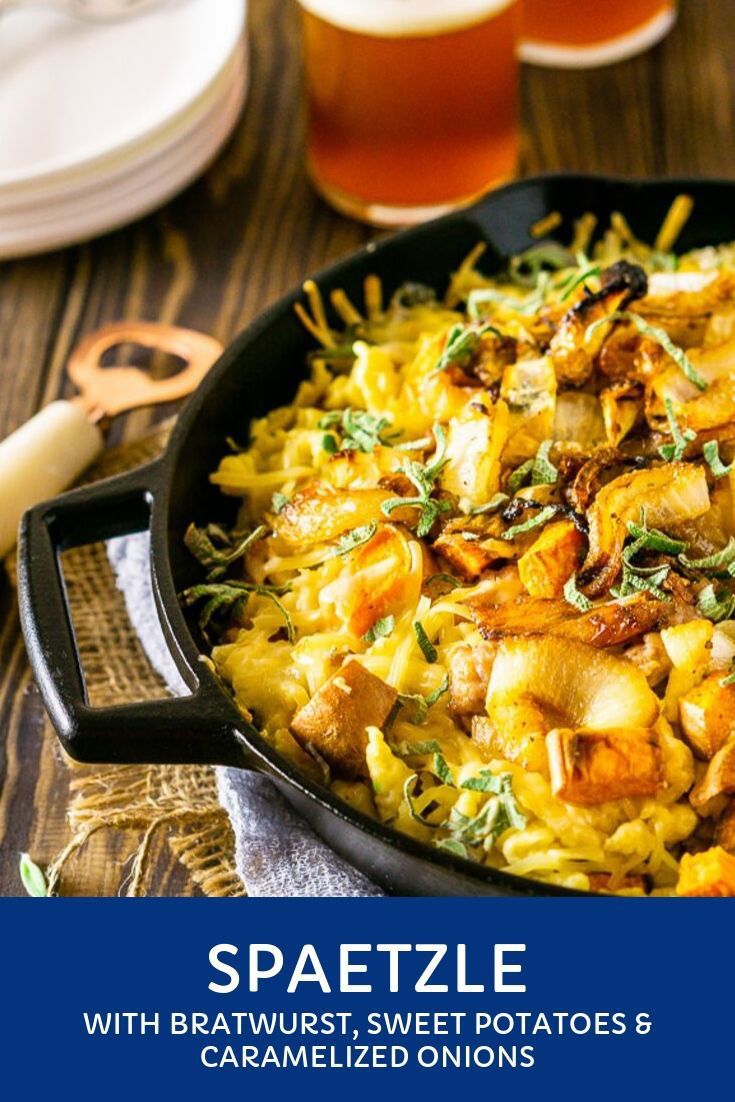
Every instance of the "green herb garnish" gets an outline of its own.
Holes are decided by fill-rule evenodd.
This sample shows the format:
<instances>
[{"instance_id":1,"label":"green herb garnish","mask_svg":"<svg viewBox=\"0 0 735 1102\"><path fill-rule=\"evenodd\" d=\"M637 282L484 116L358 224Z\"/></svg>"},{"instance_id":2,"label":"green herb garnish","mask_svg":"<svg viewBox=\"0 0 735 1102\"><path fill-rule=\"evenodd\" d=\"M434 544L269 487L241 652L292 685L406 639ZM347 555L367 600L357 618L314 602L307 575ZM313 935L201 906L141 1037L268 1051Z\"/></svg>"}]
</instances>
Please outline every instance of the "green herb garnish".
<instances>
[{"instance_id":1,"label":"green herb garnish","mask_svg":"<svg viewBox=\"0 0 735 1102\"><path fill-rule=\"evenodd\" d=\"M395 618L392 614L376 621L363 637L366 642L372 644L378 639L389 636L395 628Z\"/></svg>"},{"instance_id":2,"label":"green herb garnish","mask_svg":"<svg viewBox=\"0 0 735 1102\"><path fill-rule=\"evenodd\" d=\"M600 265L592 265L581 272L573 274L562 286L562 293L560 298L560 302L565 302L581 284L594 277L599 277L601 273L601 269Z\"/></svg>"},{"instance_id":3,"label":"green herb garnish","mask_svg":"<svg viewBox=\"0 0 735 1102\"><path fill-rule=\"evenodd\" d=\"M451 770L441 752L435 752L433 759L433 763L432 770L436 776L443 784L451 786L455 784L454 778Z\"/></svg>"},{"instance_id":4,"label":"green herb garnish","mask_svg":"<svg viewBox=\"0 0 735 1102\"><path fill-rule=\"evenodd\" d=\"M19 866L19 872L22 884L28 895L32 897L47 897L48 890L44 874L40 867L33 861L28 853L22 853L20 857Z\"/></svg>"},{"instance_id":5,"label":"green herb garnish","mask_svg":"<svg viewBox=\"0 0 735 1102\"><path fill-rule=\"evenodd\" d=\"M442 749L436 740L425 740L427 741L406 742L402 742L392 745L391 749L393 753L400 757L409 757L440 753Z\"/></svg>"},{"instance_id":6,"label":"green herb garnish","mask_svg":"<svg viewBox=\"0 0 735 1102\"><path fill-rule=\"evenodd\" d=\"M489 323L479 329L455 325L448 333L444 348L435 368L430 372L428 377L432 377L451 367L458 367L463 368L468 365L480 346L481 338L488 332L493 332L497 337L502 338L500 331Z\"/></svg>"},{"instance_id":7,"label":"green herb garnish","mask_svg":"<svg viewBox=\"0 0 735 1102\"><path fill-rule=\"evenodd\" d=\"M511 258L509 265L509 274L512 280L524 287L535 288L544 269L558 270L569 267L573 259L568 249L554 241L546 241L532 246L521 253Z\"/></svg>"},{"instance_id":8,"label":"green herb garnish","mask_svg":"<svg viewBox=\"0 0 735 1102\"><path fill-rule=\"evenodd\" d=\"M707 556L697 559L690 559L684 554L679 555L679 561L688 568L707 572L711 570L717 571L724 570L729 571L731 567L735 568L735 537L730 537L727 545L719 551Z\"/></svg>"},{"instance_id":9,"label":"green herb garnish","mask_svg":"<svg viewBox=\"0 0 735 1102\"><path fill-rule=\"evenodd\" d=\"M511 494L515 494L524 484L529 477L531 485L538 485L555 483L558 476L558 470L548 457L554 442L548 439L540 445L535 457L527 460L512 472L508 481L508 488Z\"/></svg>"},{"instance_id":10,"label":"green herb garnish","mask_svg":"<svg viewBox=\"0 0 735 1102\"><path fill-rule=\"evenodd\" d=\"M515 539L519 535L544 525L555 516L558 510L557 506L551 505L543 508L533 517L523 522L513 525L502 534L502 539L509 541Z\"/></svg>"},{"instance_id":11,"label":"green herb garnish","mask_svg":"<svg viewBox=\"0 0 735 1102\"><path fill-rule=\"evenodd\" d=\"M451 509L451 504L446 500L437 501L431 497L437 480L448 460L445 456L446 448L446 435L440 424L433 427L437 445L435 454L431 462L426 465L408 459L405 464L398 467L397 471L406 475L416 488L417 496L392 498L382 503L381 510L387 517L396 509L405 506L417 506L420 512L416 533L420 538L427 536L439 516Z\"/></svg>"},{"instance_id":12,"label":"green herb garnish","mask_svg":"<svg viewBox=\"0 0 735 1102\"><path fill-rule=\"evenodd\" d=\"M502 493L496 493L489 501L481 505L470 508L470 515L483 515L495 512L509 501L509 495Z\"/></svg>"},{"instance_id":13,"label":"green herb garnish","mask_svg":"<svg viewBox=\"0 0 735 1102\"><path fill-rule=\"evenodd\" d=\"M445 675L438 687L425 697L420 694L398 694L398 700L401 707L414 707L414 714L411 722L419 726L425 724L429 710L449 689L449 674ZM412 753L427 752L433 751L421 751L414 749ZM426 744L409 744L413 746Z\"/></svg>"},{"instance_id":14,"label":"green herb garnish","mask_svg":"<svg viewBox=\"0 0 735 1102\"><path fill-rule=\"evenodd\" d=\"M322 448L328 455L336 455L339 451L339 445L335 436L329 433L323 435L322 440Z\"/></svg>"},{"instance_id":15,"label":"green herb garnish","mask_svg":"<svg viewBox=\"0 0 735 1102\"><path fill-rule=\"evenodd\" d=\"M270 600L277 608L284 618L289 642L294 643L295 636L290 614L278 598L289 590L289 585L277 586L233 580L225 582L205 583L189 587L180 594L184 604L188 607L202 600L206 601L198 617L199 626L206 637L209 624L215 614L227 609L233 617L238 618L243 614L250 594L257 594Z\"/></svg>"},{"instance_id":16,"label":"green herb garnish","mask_svg":"<svg viewBox=\"0 0 735 1102\"><path fill-rule=\"evenodd\" d=\"M332 551L330 558L347 554L367 543L374 537L377 532L378 526L376 522L372 522L355 528L341 535Z\"/></svg>"},{"instance_id":17,"label":"green herb garnish","mask_svg":"<svg viewBox=\"0 0 735 1102\"><path fill-rule=\"evenodd\" d=\"M274 492L271 499L271 509L277 516L281 513L289 502L288 496L280 492Z\"/></svg>"},{"instance_id":18,"label":"green herb garnish","mask_svg":"<svg viewBox=\"0 0 735 1102\"><path fill-rule=\"evenodd\" d=\"M466 846L458 840L453 838L444 838L446 839L434 840L434 848L448 852L456 856L462 857L468 859L468 852Z\"/></svg>"},{"instance_id":19,"label":"green herb garnish","mask_svg":"<svg viewBox=\"0 0 735 1102\"><path fill-rule=\"evenodd\" d=\"M397 434L384 435L391 421L385 417L377 417L365 411L348 408L342 411L332 411L320 419L317 426L322 429L330 429L339 428L342 438L341 445L331 433L323 438L323 448L331 454L341 451L356 451L368 454L373 452L377 445L388 445Z\"/></svg>"},{"instance_id":20,"label":"green herb garnish","mask_svg":"<svg viewBox=\"0 0 735 1102\"><path fill-rule=\"evenodd\" d=\"M428 663L435 663L437 660L438 652L429 639L424 628L420 621L415 621L413 626L419 646L422 651L425 658Z\"/></svg>"},{"instance_id":21,"label":"green herb garnish","mask_svg":"<svg viewBox=\"0 0 735 1102\"><path fill-rule=\"evenodd\" d=\"M717 440L710 440L703 445L703 456L709 466L714 477L719 478L729 475L735 466L733 462L727 465L722 462L719 455L719 446Z\"/></svg>"},{"instance_id":22,"label":"green herb garnish","mask_svg":"<svg viewBox=\"0 0 735 1102\"><path fill-rule=\"evenodd\" d=\"M673 404L667 396L664 401L666 412L671 434L673 439L673 443L660 446L658 450L660 455L667 461L680 461L685 453L687 444L696 439L696 433L689 429L681 430L675 415Z\"/></svg>"},{"instance_id":23,"label":"green herb garnish","mask_svg":"<svg viewBox=\"0 0 735 1102\"><path fill-rule=\"evenodd\" d=\"M671 538L661 531L654 528L648 528L645 523L639 524L630 520L627 524L628 533L633 536L635 542L628 547L624 553L624 560L627 561L643 549L673 555L679 555L685 552L687 546L686 541Z\"/></svg>"},{"instance_id":24,"label":"green herb garnish","mask_svg":"<svg viewBox=\"0 0 735 1102\"><path fill-rule=\"evenodd\" d=\"M702 589L698 597L697 604L698 610L702 616L716 623L725 620L731 619L735 610L735 596L724 589L716 590L714 585L710 583Z\"/></svg>"},{"instance_id":25,"label":"green herb garnish","mask_svg":"<svg viewBox=\"0 0 735 1102\"><path fill-rule=\"evenodd\" d=\"M207 581L214 581L224 575L231 564L243 556L249 547L263 537L267 531L267 526L259 525L255 530L247 534L230 534L218 525L210 525L205 528L198 528L194 524L190 524L184 536L185 545L192 555L204 566L208 568Z\"/></svg>"},{"instance_id":26,"label":"green herb garnish","mask_svg":"<svg viewBox=\"0 0 735 1102\"><path fill-rule=\"evenodd\" d=\"M580 612L585 613L592 609L593 603L577 588L576 573L572 573L563 588L563 595L566 601Z\"/></svg>"},{"instance_id":27,"label":"green herb garnish","mask_svg":"<svg viewBox=\"0 0 735 1102\"><path fill-rule=\"evenodd\" d=\"M698 372L684 351L673 343L667 332L662 328L650 325L641 315L628 311L617 311L604 318L599 319L588 326L585 333L585 341L589 340L596 329L604 325L617 321L627 321L633 324L641 334L646 336L660 345L674 361L685 376L700 390L706 390L708 386L706 379Z\"/></svg>"}]
</instances>

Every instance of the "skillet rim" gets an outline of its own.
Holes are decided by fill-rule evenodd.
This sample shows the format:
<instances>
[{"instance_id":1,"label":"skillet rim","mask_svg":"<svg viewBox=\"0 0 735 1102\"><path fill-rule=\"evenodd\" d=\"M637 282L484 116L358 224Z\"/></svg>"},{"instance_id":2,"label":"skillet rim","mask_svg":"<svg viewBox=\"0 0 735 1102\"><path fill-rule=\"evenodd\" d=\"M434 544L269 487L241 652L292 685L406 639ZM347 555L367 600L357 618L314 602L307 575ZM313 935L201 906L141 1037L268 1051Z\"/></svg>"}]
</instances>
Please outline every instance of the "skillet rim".
<instances>
[{"instance_id":1,"label":"skillet rim","mask_svg":"<svg viewBox=\"0 0 735 1102\"><path fill-rule=\"evenodd\" d=\"M151 517L151 559L157 609L180 673L188 684L215 686L221 699L222 715L227 714L243 751L243 768L248 768L248 758L258 760L256 768L288 785L332 814L380 842L453 875L459 888L468 883L497 888L496 896L621 898L554 885L486 866L410 838L366 816L335 796L331 791L304 776L269 744L257 728L245 721L217 675L201 662L201 653L181 607L174 584L170 555L169 532L172 487L196 419L223 377L232 371L249 346L261 335L287 317L303 294L301 285L285 293L256 316L228 346L181 411L162 456L154 462L157 477ZM535 190L549 183L564 183L571 187L616 187L634 194L659 189L675 195L683 191L719 190L735 192L735 181L708 177L647 177L559 171L522 178L490 193L477 202L429 222L394 233L377 242L373 241L305 277L320 285L373 257L379 274L381 256L395 241L404 242L430 237L436 229L492 209L501 197Z\"/></svg>"}]
</instances>

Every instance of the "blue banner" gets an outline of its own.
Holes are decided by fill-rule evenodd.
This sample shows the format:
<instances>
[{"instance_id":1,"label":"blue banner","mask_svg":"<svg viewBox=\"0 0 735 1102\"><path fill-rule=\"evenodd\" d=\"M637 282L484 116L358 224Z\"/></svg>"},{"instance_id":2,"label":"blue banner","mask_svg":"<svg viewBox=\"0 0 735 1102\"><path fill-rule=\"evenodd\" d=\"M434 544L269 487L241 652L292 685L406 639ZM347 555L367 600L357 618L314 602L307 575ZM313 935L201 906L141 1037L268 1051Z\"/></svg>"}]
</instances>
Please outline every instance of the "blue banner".
<instances>
[{"instance_id":1,"label":"blue banner","mask_svg":"<svg viewBox=\"0 0 735 1102\"><path fill-rule=\"evenodd\" d=\"M50 900L2 900L4 960L0 1000L6 1072L20 1074L25 1095L115 1099L201 1098L220 1091L239 1095L328 1091L331 1097L404 1099L409 1093L477 1088L510 1098L637 1099L669 1092L674 1099L728 1086L731 1074L734 907L723 900L440 900L436 899L316 900Z\"/></svg>"}]
</instances>

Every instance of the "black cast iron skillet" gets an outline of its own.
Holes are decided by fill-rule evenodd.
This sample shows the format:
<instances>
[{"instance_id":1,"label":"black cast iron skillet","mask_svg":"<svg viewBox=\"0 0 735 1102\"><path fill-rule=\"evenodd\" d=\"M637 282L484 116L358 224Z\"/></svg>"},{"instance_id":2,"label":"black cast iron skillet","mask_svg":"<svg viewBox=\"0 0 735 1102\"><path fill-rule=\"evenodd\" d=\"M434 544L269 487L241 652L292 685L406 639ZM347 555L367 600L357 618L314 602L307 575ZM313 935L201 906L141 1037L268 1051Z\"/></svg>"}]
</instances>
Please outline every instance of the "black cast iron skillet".
<instances>
[{"instance_id":1,"label":"black cast iron skillet","mask_svg":"<svg viewBox=\"0 0 735 1102\"><path fill-rule=\"evenodd\" d=\"M580 894L492 870L416 842L366 818L300 774L268 745L255 728L245 722L223 686L200 659L203 643L181 609L176 593L198 580L197 565L184 548L182 536L189 522L232 522L236 503L211 486L207 476L218 465L227 435L242 439L250 419L291 400L313 344L291 309L301 295L294 291L268 310L234 341L185 407L164 456L142 469L72 492L32 510L23 519L20 541L19 582L22 622L30 660L47 709L69 755L84 762L222 764L260 771L272 777L287 799L335 849L387 890L396 894L501 895ZM637 236L652 242L673 197L684 190L695 198L695 210L677 246L684 249L735 239L735 184L723 181L632 181L580 175L558 175L527 180L501 189L472 207L370 246L319 274L315 280L325 293L339 286L360 302L364 276L377 272L388 294L406 280L422 281L443 291L449 274L479 239L488 243L482 266L489 272L531 243L527 227L552 210L561 211L567 235L574 217L593 211L604 228L612 211L623 211ZM159 615L173 658L191 692L189 696L96 709L88 704L59 563L61 550L149 528L153 585Z\"/></svg>"}]
</instances>

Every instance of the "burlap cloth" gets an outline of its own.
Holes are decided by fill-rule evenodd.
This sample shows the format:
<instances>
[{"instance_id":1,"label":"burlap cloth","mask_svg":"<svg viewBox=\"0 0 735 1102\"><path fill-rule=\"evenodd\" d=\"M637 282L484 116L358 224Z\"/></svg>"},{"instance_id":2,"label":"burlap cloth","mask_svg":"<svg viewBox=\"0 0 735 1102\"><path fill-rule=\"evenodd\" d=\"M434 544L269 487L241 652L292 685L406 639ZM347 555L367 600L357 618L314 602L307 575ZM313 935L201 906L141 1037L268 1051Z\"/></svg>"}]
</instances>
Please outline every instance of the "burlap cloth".
<instances>
[{"instance_id":1,"label":"burlap cloth","mask_svg":"<svg viewBox=\"0 0 735 1102\"><path fill-rule=\"evenodd\" d=\"M218 897L243 895L246 891L234 865L234 836L229 816L219 802L214 768L203 766L81 766L65 758L72 775L68 820L72 838L47 869L49 888L53 893L72 856L100 830L138 831L139 840L131 862L121 873L120 892L133 896L147 892L151 847L158 833L164 831L168 847L205 895ZM100 707L126 700L145 700L167 695L162 678L154 671L126 614L126 608L103 542L64 552L63 567L79 650L91 703ZM93 482L145 463L161 452L171 427L165 426L140 441L107 450L82 480Z\"/></svg>"}]
</instances>

